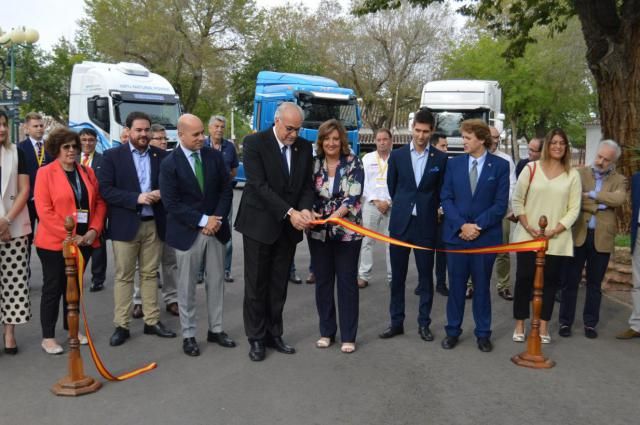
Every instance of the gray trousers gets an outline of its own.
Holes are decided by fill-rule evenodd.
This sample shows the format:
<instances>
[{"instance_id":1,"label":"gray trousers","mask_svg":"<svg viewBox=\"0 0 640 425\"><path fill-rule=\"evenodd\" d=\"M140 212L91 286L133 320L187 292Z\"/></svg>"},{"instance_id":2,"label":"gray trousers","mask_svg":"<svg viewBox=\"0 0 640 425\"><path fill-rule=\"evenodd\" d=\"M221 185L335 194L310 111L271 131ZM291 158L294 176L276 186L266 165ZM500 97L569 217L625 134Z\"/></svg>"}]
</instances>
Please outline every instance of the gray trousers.
<instances>
[{"instance_id":1,"label":"gray trousers","mask_svg":"<svg viewBox=\"0 0 640 425\"><path fill-rule=\"evenodd\" d=\"M225 246L213 236L205 236L200 232L191 248L187 252L175 249L178 269L178 301L183 339L196 336L196 303L195 298L198 273L204 263L204 284L206 292L209 331L217 333L222 331L224 291L224 268Z\"/></svg>"},{"instance_id":2,"label":"gray trousers","mask_svg":"<svg viewBox=\"0 0 640 425\"><path fill-rule=\"evenodd\" d=\"M636 238L632 260L632 274L633 288L631 292L632 295L633 307L632 313L629 319L630 328L640 333L640 234ZM635 226L635 223L631 224Z\"/></svg>"},{"instance_id":3,"label":"gray trousers","mask_svg":"<svg viewBox=\"0 0 640 425\"><path fill-rule=\"evenodd\" d=\"M177 302L177 289L176 284L178 273L175 250L164 242L163 244L160 267L162 287L161 292L164 303L167 305ZM135 280L134 285L133 304L139 305L142 303L139 282Z\"/></svg>"}]
</instances>

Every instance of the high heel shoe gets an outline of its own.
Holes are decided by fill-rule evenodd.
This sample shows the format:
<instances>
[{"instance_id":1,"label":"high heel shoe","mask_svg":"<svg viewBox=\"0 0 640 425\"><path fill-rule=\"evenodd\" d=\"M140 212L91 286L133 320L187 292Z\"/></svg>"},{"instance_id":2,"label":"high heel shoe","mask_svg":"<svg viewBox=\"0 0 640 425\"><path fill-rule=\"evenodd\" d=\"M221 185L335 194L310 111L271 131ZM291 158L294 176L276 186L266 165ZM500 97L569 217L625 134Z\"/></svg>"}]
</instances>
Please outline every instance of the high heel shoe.
<instances>
[{"instance_id":1,"label":"high heel shoe","mask_svg":"<svg viewBox=\"0 0 640 425\"><path fill-rule=\"evenodd\" d=\"M525 333L518 333L515 329L513 333L512 340L515 342L524 342L525 340Z\"/></svg>"},{"instance_id":2,"label":"high heel shoe","mask_svg":"<svg viewBox=\"0 0 640 425\"><path fill-rule=\"evenodd\" d=\"M14 347L7 347L6 344L6 340L3 335L4 347L4 353L7 354L12 355L16 355L18 352L17 342Z\"/></svg>"},{"instance_id":3,"label":"high heel shoe","mask_svg":"<svg viewBox=\"0 0 640 425\"><path fill-rule=\"evenodd\" d=\"M551 342L551 338L550 334L545 334L547 335L540 334L541 343L544 344L550 344Z\"/></svg>"},{"instance_id":4,"label":"high heel shoe","mask_svg":"<svg viewBox=\"0 0 640 425\"><path fill-rule=\"evenodd\" d=\"M330 336L332 337L322 337L316 341L316 347L322 349L328 348L330 346L335 342L335 336Z\"/></svg>"}]
</instances>

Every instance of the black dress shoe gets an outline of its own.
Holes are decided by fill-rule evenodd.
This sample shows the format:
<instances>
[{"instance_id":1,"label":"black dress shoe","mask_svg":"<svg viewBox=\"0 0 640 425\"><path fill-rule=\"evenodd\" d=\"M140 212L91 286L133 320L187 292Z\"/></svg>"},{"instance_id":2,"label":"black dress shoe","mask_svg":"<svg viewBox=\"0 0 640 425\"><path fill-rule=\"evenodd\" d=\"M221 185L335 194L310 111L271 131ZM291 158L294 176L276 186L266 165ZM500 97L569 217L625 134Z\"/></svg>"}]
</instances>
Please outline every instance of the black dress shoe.
<instances>
[{"instance_id":1,"label":"black dress shoe","mask_svg":"<svg viewBox=\"0 0 640 425\"><path fill-rule=\"evenodd\" d=\"M445 284L441 286L436 286L436 292L442 295L443 296L447 296L449 295L449 291Z\"/></svg>"},{"instance_id":2,"label":"black dress shoe","mask_svg":"<svg viewBox=\"0 0 640 425\"><path fill-rule=\"evenodd\" d=\"M200 352L199 347L195 339L196 338L191 337L189 338L184 338L183 341L183 351L186 355L191 356L199 356Z\"/></svg>"},{"instance_id":3,"label":"black dress shoe","mask_svg":"<svg viewBox=\"0 0 640 425\"><path fill-rule=\"evenodd\" d=\"M498 290L498 295L505 300L510 301L514 300L513 299L513 296L510 290L510 289L507 288L499 291Z\"/></svg>"},{"instance_id":4,"label":"black dress shoe","mask_svg":"<svg viewBox=\"0 0 640 425\"><path fill-rule=\"evenodd\" d=\"M273 348L277 351L284 354L294 354L296 350L294 347L288 345L284 342L280 336L272 337L266 340L265 346Z\"/></svg>"},{"instance_id":5,"label":"black dress shoe","mask_svg":"<svg viewBox=\"0 0 640 425\"><path fill-rule=\"evenodd\" d=\"M570 337L572 333L569 325L561 325L559 329L558 334L562 337Z\"/></svg>"},{"instance_id":6,"label":"black dress shoe","mask_svg":"<svg viewBox=\"0 0 640 425\"><path fill-rule=\"evenodd\" d=\"M179 316L179 307L177 302L173 302L166 305L166 311L173 315L174 316Z\"/></svg>"},{"instance_id":7,"label":"black dress shoe","mask_svg":"<svg viewBox=\"0 0 640 425\"><path fill-rule=\"evenodd\" d=\"M142 318L144 315L142 310L142 306L139 304L134 304L133 308L132 315L133 318L138 319Z\"/></svg>"},{"instance_id":8,"label":"black dress shoe","mask_svg":"<svg viewBox=\"0 0 640 425\"><path fill-rule=\"evenodd\" d=\"M434 340L434 337L428 326L420 326L418 332L422 340L427 341L429 342Z\"/></svg>"},{"instance_id":9,"label":"black dress shoe","mask_svg":"<svg viewBox=\"0 0 640 425\"><path fill-rule=\"evenodd\" d=\"M384 339L388 339L398 335L404 334L404 330L403 327L389 327L379 335L379 338Z\"/></svg>"},{"instance_id":10,"label":"black dress shoe","mask_svg":"<svg viewBox=\"0 0 640 425\"><path fill-rule=\"evenodd\" d=\"M418 285L414 290L414 294L419 296L420 294L420 288Z\"/></svg>"},{"instance_id":11,"label":"black dress shoe","mask_svg":"<svg viewBox=\"0 0 640 425\"><path fill-rule=\"evenodd\" d=\"M129 330L121 327L116 327L116 328L113 334L110 339L110 345L113 346L117 346L121 345L130 337L130 333Z\"/></svg>"},{"instance_id":12,"label":"black dress shoe","mask_svg":"<svg viewBox=\"0 0 640 425\"><path fill-rule=\"evenodd\" d=\"M154 325L149 325L145 324L143 329L144 334L156 335L163 338L172 338L176 337L176 333L168 329L159 321Z\"/></svg>"},{"instance_id":13,"label":"black dress shoe","mask_svg":"<svg viewBox=\"0 0 640 425\"><path fill-rule=\"evenodd\" d=\"M225 271L224 274L224 281L228 283L232 283L234 282L234 278L232 277L230 272L229 271Z\"/></svg>"},{"instance_id":14,"label":"black dress shoe","mask_svg":"<svg viewBox=\"0 0 640 425\"><path fill-rule=\"evenodd\" d=\"M445 349L453 349L457 344L459 340L458 337L452 336L448 336L443 339L443 340L441 344L442 348Z\"/></svg>"},{"instance_id":15,"label":"black dress shoe","mask_svg":"<svg viewBox=\"0 0 640 425\"><path fill-rule=\"evenodd\" d=\"M221 346L230 348L236 346L236 343L224 332L214 333L208 330L207 337L207 342L215 342Z\"/></svg>"},{"instance_id":16,"label":"black dress shoe","mask_svg":"<svg viewBox=\"0 0 640 425\"><path fill-rule=\"evenodd\" d=\"M92 283L89 289L90 292L98 292L103 290L104 288L104 284L100 282L95 282L93 283Z\"/></svg>"},{"instance_id":17,"label":"black dress shoe","mask_svg":"<svg viewBox=\"0 0 640 425\"><path fill-rule=\"evenodd\" d=\"M250 349L249 356L252 361L264 361L266 353L264 343L260 341L250 341Z\"/></svg>"},{"instance_id":18,"label":"black dress shoe","mask_svg":"<svg viewBox=\"0 0 640 425\"><path fill-rule=\"evenodd\" d=\"M598 337L598 334L594 327L585 327L584 330L585 336L590 339L594 339Z\"/></svg>"},{"instance_id":19,"label":"black dress shoe","mask_svg":"<svg viewBox=\"0 0 640 425\"><path fill-rule=\"evenodd\" d=\"M487 337L480 337L482 338L477 338L477 345L479 350L483 352L488 352L492 351L493 346L489 338Z\"/></svg>"},{"instance_id":20,"label":"black dress shoe","mask_svg":"<svg viewBox=\"0 0 640 425\"><path fill-rule=\"evenodd\" d=\"M289 281L292 283L296 284L300 284L302 283L302 279L294 272L289 274Z\"/></svg>"}]
</instances>

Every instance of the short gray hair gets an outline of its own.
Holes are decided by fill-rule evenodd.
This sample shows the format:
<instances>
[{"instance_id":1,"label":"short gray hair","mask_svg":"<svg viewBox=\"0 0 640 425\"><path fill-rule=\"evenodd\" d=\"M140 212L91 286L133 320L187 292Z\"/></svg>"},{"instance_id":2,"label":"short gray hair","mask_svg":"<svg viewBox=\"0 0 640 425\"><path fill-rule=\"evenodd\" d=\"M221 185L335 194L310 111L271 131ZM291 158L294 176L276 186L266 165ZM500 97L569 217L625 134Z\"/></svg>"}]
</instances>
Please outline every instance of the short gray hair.
<instances>
[{"instance_id":1,"label":"short gray hair","mask_svg":"<svg viewBox=\"0 0 640 425\"><path fill-rule=\"evenodd\" d=\"M280 118L280 116L284 110L289 109L291 108L296 110L299 114L301 119L304 119L304 113L301 107L298 105L292 102L282 102L278 107L275 112L274 119L274 121Z\"/></svg>"},{"instance_id":2,"label":"short gray hair","mask_svg":"<svg viewBox=\"0 0 640 425\"><path fill-rule=\"evenodd\" d=\"M622 152L620 146L613 140L609 139L605 139L599 142L598 149L602 146L605 145L615 149L615 160L617 161L620 157Z\"/></svg>"},{"instance_id":3,"label":"short gray hair","mask_svg":"<svg viewBox=\"0 0 640 425\"><path fill-rule=\"evenodd\" d=\"M219 121L226 125L226 119L224 116L220 115L212 115L209 120L208 125L211 126L215 121Z\"/></svg>"},{"instance_id":4,"label":"short gray hair","mask_svg":"<svg viewBox=\"0 0 640 425\"><path fill-rule=\"evenodd\" d=\"M166 128L163 126L159 124L152 124L150 128L151 133L155 132L159 132L166 131Z\"/></svg>"}]
</instances>

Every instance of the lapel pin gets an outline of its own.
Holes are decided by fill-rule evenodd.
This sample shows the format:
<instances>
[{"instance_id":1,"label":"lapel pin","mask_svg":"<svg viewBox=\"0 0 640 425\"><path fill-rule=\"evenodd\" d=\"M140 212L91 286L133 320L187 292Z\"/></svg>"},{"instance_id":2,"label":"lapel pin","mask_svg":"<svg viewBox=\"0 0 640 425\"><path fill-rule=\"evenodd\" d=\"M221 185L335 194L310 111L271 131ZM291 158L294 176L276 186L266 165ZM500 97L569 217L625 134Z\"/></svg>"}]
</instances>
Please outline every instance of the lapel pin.
<instances>
[{"instance_id":1,"label":"lapel pin","mask_svg":"<svg viewBox=\"0 0 640 425\"><path fill-rule=\"evenodd\" d=\"M488 166L491 167L492 165L492 163L489 163Z\"/></svg>"}]
</instances>

